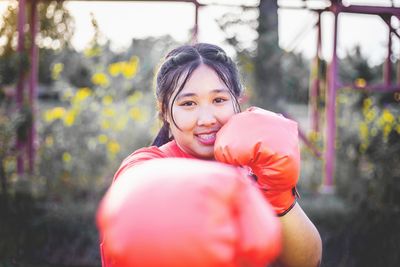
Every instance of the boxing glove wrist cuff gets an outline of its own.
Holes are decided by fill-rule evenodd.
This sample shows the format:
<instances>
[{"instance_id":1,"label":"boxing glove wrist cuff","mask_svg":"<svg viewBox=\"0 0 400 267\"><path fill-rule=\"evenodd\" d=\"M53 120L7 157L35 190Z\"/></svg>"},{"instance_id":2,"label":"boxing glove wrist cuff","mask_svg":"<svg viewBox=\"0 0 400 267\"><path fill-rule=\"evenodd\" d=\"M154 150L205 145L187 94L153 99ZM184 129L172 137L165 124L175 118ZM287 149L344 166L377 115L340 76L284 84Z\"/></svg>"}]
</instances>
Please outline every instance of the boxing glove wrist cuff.
<instances>
[{"instance_id":1,"label":"boxing glove wrist cuff","mask_svg":"<svg viewBox=\"0 0 400 267\"><path fill-rule=\"evenodd\" d=\"M299 196L299 195L295 186L291 189L283 191L279 191L269 190L264 188L260 188L263 194L274 209L277 216L281 217L287 214L295 205L296 204L296 200Z\"/></svg>"},{"instance_id":2,"label":"boxing glove wrist cuff","mask_svg":"<svg viewBox=\"0 0 400 267\"><path fill-rule=\"evenodd\" d=\"M288 212L292 210L292 209L295 205L297 202L297 200L295 199L291 206L287 209L284 211L280 213L275 214L278 216L276 217L281 217L285 216Z\"/></svg>"}]
</instances>

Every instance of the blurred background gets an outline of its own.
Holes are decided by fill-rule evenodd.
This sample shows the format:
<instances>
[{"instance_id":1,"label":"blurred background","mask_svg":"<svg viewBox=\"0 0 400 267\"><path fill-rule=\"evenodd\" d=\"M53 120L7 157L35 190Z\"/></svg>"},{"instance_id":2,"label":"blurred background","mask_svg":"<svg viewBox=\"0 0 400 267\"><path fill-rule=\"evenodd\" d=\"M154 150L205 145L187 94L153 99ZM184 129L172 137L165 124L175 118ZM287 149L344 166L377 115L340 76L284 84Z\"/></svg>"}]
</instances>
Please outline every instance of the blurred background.
<instances>
[{"instance_id":1,"label":"blurred background","mask_svg":"<svg viewBox=\"0 0 400 267\"><path fill-rule=\"evenodd\" d=\"M159 62L166 52L183 43L208 42L221 45L238 64L246 90L246 106L255 105L282 113L300 122L302 146L302 167L299 188L302 197L299 201L321 233L324 247L323 266L400 266L398 247L400 239L400 60L399 32L400 1L382 0L293 0L115 1L61 1L9 0L0 3L0 267L23 266L71 266L88 267L101 266L95 218L96 207L122 160L137 148L149 145L160 127L155 108L153 78ZM338 22L335 40L335 16Z\"/></svg>"}]
</instances>

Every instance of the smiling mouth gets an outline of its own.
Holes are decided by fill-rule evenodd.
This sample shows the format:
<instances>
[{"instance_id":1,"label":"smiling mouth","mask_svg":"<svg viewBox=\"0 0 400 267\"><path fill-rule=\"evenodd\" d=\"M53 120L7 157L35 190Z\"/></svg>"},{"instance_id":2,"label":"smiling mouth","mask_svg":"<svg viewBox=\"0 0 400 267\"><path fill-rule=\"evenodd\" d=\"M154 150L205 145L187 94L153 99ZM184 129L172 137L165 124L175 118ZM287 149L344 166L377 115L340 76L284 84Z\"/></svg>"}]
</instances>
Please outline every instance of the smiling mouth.
<instances>
[{"instance_id":1,"label":"smiling mouth","mask_svg":"<svg viewBox=\"0 0 400 267\"><path fill-rule=\"evenodd\" d=\"M201 144L211 146L209 145L214 145L216 138L216 132L212 132L214 133L200 134L196 134L197 139Z\"/></svg>"}]
</instances>

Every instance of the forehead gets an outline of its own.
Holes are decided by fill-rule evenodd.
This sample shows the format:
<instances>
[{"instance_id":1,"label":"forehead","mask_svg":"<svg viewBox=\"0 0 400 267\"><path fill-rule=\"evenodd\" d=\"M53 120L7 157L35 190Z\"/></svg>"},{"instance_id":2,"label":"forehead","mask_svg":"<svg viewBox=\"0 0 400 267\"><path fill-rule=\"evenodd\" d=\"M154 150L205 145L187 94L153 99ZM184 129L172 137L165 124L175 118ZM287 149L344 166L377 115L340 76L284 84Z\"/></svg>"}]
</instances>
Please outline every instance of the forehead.
<instances>
[{"instance_id":1,"label":"forehead","mask_svg":"<svg viewBox=\"0 0 400 267\"><path fill-rule=\"evenodd\" d=\"M224 82L220 78L216 72L210 67L206 65L202 64L193 71L191 75L187 80L182 90L179 94L191 93L198 94L202 94L211 92L217 89L223 89L228 90L228 88Z\"/></svg>"}]
</instances>

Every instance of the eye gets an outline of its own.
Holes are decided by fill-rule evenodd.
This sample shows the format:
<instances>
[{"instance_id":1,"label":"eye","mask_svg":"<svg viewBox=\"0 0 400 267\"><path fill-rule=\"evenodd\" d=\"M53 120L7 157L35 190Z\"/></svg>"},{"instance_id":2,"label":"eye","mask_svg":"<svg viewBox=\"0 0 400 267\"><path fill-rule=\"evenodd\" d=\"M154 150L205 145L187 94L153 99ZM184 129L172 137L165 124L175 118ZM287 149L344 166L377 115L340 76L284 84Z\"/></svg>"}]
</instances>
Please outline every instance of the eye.
<instances>
[{"instance_id":1,"label":"eye","mask_svg":"<svg viewBox=\"0 0 400 267\"><path fill-rule=\"evenodd\" d=\"M220 97L218 97L214 99L214 102L218 104L221 103L228 101L228 99Z\"/></svg>"},{"instance_id":2,"label":"eye","mask_svg":"<svg viewBox=\"0 0 400 267\"><path fill-rule=\"evenodd\" d=\"M195 105L195 102L193 101L185 101L181 103L178 105L183 106L190 107Z\"/></svg>"}]
</instances>

